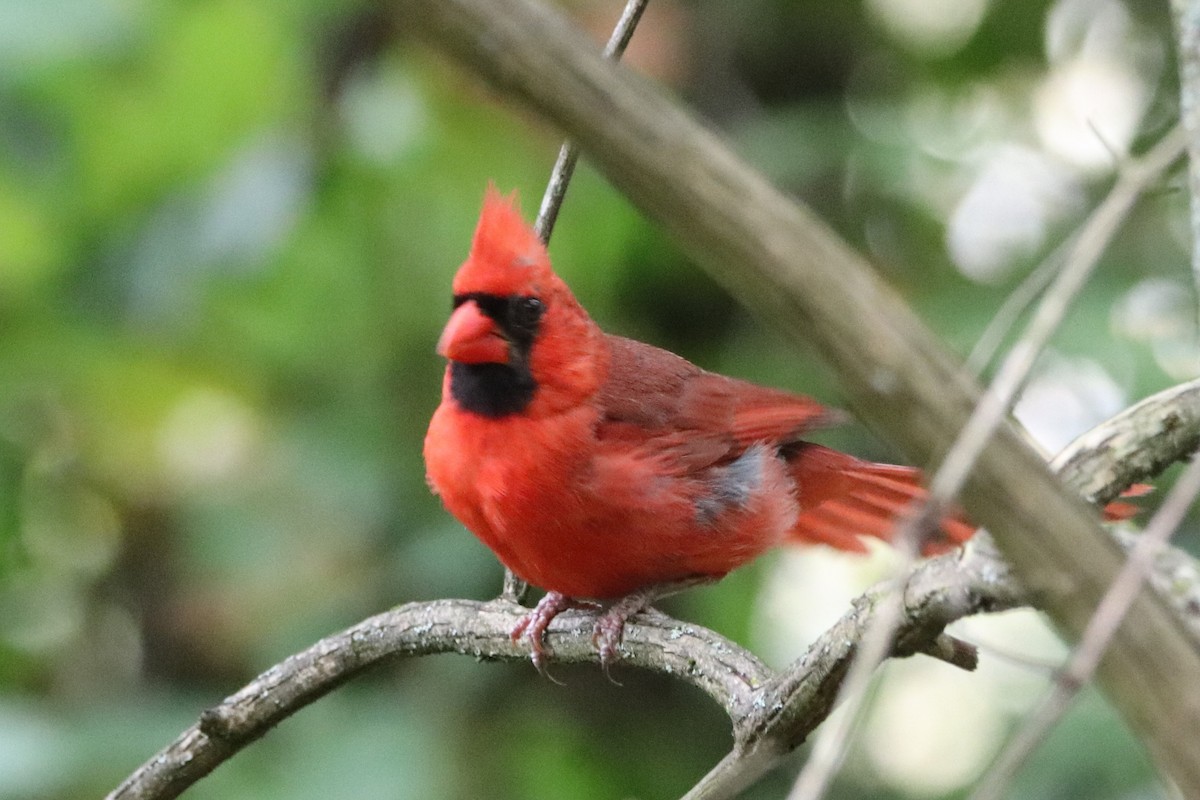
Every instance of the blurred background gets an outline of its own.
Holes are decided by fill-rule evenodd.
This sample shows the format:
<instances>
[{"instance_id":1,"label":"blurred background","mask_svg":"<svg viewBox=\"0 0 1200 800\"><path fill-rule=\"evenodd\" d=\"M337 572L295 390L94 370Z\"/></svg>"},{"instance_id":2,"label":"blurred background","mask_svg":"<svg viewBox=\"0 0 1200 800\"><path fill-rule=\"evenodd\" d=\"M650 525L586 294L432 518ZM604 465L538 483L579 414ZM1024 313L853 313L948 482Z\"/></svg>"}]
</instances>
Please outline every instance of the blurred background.
<instances>
[{"instance_id":1,"label":"blurred background","mask_svg":"<svg viewBox=\"0 0 1200 800\"><path fill-rule=\"evenodd\" d=\"M442 365L433 350L487 180L520 192L532 217L559 143L559 134L412 40L382 5L320 0L9 0L0 7L0 798L52 800L101 796L215 702L291 652L396 603L451 596L487 599L499 591L501 568L426 490L420 453L425 424L438 401ZM861 249L956 351L967 354L1004 300L1072 231L1108 188L1118 162L1160 137L1177 119L1177 74L1166 2L934 0L654 0L628 56L635 67L669 86L749 159ZM446 655L384 667L299 713L189 791L194 798L670 798L685 792L731 745L727 719L702 694L669 681L618 668L616 687L592 667L556 668L557 686L525 664L484 664ZM1184 183L1178 171L1145 196L1042 361L1019 412L1049 451L1136 399L1198 373ZM709 368L843 403L823 367L747 314L585 165L573 184L550 249L558 269L605 328L668 347ZM972 676L923 658L885 668L869 721L831 798L959 798L1043 688L1065 648L1032 612L964 622L959 633L985 645L982 670ZM864 559L814 550L776 554L714 586L672 599L666 610L712 627L782 666L845 609L849 598L886 573L888 551ZM1163 796L1140 746L1100 695L1087 693L1021 776L1014 798L1150 798ZM603 39L620 11L620 0L560 3L579 23ZM854 424L822 440L874 459L900 457ZM781 798L804 752L746 796ZM1181 540L1196 550L1194 520Z\"/></svg>"}]
</instances>

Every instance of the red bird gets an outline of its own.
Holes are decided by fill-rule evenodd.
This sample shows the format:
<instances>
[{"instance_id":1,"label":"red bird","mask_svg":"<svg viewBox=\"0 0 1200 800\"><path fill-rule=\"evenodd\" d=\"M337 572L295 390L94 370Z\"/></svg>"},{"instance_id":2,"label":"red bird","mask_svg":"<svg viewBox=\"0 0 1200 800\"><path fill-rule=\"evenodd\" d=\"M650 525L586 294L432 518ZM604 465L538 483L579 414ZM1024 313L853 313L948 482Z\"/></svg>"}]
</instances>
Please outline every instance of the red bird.
<instances>
[{"instance_id":1,"label":"red bird","mask_svg":"<svg viewBox=\"0 0 1200 800\"><path fill-rule=\"evenodd\" d=\"M512 632L529 639L535 664L541 667L543 632L556 614L586 598L609 605L596 624L594 637L605 665L615 659L624 621L659 596L687 585L717 579L783 542L822 543L846 551L865 551L861 536L889 539L898 515L925 494L915 468L872 463L802 440L807 433L840 421L841 416L804 397L707 372L671 352L602 332L551 268L546 249L509 199L489 187L468 257L453 280L453 311L436 348L448 360L441 403L431 421L424 446L428 480L447 508L519 577L549 592ZM927 552L945 550L971 537L974 527L958 518L946 518Z\"/></svg>"}]
</instances>

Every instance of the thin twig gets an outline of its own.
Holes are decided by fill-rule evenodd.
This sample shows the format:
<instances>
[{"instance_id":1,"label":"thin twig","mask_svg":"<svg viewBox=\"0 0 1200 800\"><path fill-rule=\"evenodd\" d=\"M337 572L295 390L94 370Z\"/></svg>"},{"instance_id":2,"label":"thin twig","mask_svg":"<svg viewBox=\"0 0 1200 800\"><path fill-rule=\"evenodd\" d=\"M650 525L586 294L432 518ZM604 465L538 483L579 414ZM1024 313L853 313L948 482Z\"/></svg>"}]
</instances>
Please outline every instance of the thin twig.
<instances>
[{"instance_id":1,"label":"thin twig","mask_svg":"<svg viewBox=\"0 0 1200 800\"><path fill-rule=\"evenodd\" d=\"M873 587L853 602L851 610L809 646L805 654L759 692L751 714L735 722L735 748L686 794L684 800L729 800L777 764L780 759L804 741L813 730L826 723L839 698L839 690L852 663L861 662L857 655L865 637L884 604L894 602L897 595L887 583ZM1009 569L986 537L972 542L968 549L919 563L903 578L908 587L902 601L902 623L887 655L900 656L929 651L941 638L940 632L948 623L969 613L1000 611L1022 603L1023 591Z\"/></svg>"},{"instance_id":2,"label":"thin twig","mask_svg":"<svg viewBox=\"0 0 1200 800\"><path fill-rule=\"evenodd\" d=\"M1000 800L1022 767L1069 708L1081 689L1090 681L1103 655L1162 551L1200 492L1200 460L1195 460L1185 470L1130 552L1127 561L1101 602L1067 663L1059 673L1049 693L1038 705L983 777L971 796L971 800Z\"/></svg>"},{"instance_id":3,"label":"thin twig","mask_svg":"<svg viewBox=\"0 0 1200 800\"><path fill-rule=\"evenodd\" d=\"M865 632L839 692L842 714L826 723L821 729L810 755L788 796L788 800L815 800L823 795L829 783L839 770L844 759L848 743L860 720L860 716L869 694L868 689L876 669L887 658L889 645L904 620L902 603L903 589L902 579L907 576L915 560L912 556L902 560L903 573L898 573L886 586L883 599Z\"/></svg>"},{"instance_id":4,"label":"thin twig","mask_svg":"<svg viewBox=\"0 0 1200 800\"><path fill-rule=\"evenodd\" d=\"M932 526L961 489L992 434L1007 417L1034 364L1097 265L1103 252L1138 198L1181 155L1186 141L1181 127L1175 127L1144 156L1124 165L1112 190L1081 227L1064 260L1063 267L1038 306L1022 338L1010 350L997 373L931 479L929 496L923 508L901 521L894 538L901 556L896 575L908 573L926 529ZM901 619L898 600L886 604L864 637L861 650L842 687L844 712L835 724L824 726L789 796L789 800L819 800L838 769L860 715L873 676Z\"/></svg>"},{"instance_id":5,"label":"thin twig","mask_svg":"<svg viewBox=\"0 0 1200 800\"><path fill-rule=\"evenodd\" d=\"M1057 245L1018 285L1004 300L978 338L964 361L964 368L972 374L979 375L983 373L1005 338L1022 314L1027 310L1061 270L1065 254L1075 241L1073 237Z\"/></svg>"},{"instance_id":6,"label":"thin twig","mask_svg":"<svg viewBox=\"0 0 1200 800\"><path fill-rule=\"evenodd\" d=\"M561 146L534 225L535 230L544 244L548 243L578 158L579 152L577 146L568 138ZM617 61L622 56L646 7L648 0L628 0L621 16L617 23L603 52L605 58Z\"/></svg>"},{"instance_id":7,"label":"thin twig","mask_svg":"<svg viewBox=\"0 0 1200 800\"><path fill-rule=\"evenodd\" d=\"M1129 162L1123 167L1113 188L1082 226L1058 276L1044 296L1020 341L1013 346L991 384L930 482L930 502L943 505L949 503L961 488L976 459L1022 389L1036 359L1066 316L1068 309L1092 273L1112 238L1137 200L1182 154L1187 139L1181 127L1176 126L1143 157Z\"/></svg>"}]
</instances>

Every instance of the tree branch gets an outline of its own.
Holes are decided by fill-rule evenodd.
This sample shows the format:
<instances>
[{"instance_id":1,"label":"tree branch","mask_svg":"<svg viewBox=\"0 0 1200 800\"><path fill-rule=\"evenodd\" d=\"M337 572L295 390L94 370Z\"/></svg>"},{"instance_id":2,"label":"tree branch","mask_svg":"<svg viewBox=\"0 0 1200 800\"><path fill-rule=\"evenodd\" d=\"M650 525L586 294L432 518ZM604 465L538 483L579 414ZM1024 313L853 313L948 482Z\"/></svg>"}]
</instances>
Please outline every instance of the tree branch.
<instances>
[{"instance_id":1,"label":"tree branch","mask_svg":"<svg viewBox=\"0 0 1200 800\"><path fill-rule=\"evenodd\" d=\"M972 793L971 800L1001 800L1018 773L1070 707L1082 688L1090 682L1100 658L1128 610L1130 601L1148 578L1159 556L1200 492L1200 461L1192 461L1172 488L1162 505L1129 550L1128 559L1099 606L1089 625L1064 666L1059 669L1050 690L1009 741Z\"/></svg>"},{"instance_id":2,"label":"tree branch","mask_svg":"<svg viewBox=\"0 0 1200 800\"><path fill-rule=\"evenodd\" d=\"M1051 463L1064 481L1091 502L1101 506L1113 499L1126 487L1160 473L1174 462L1187 459L1200 449L1200 380L1192 380L1147 398L1079 437L1061 452ZM1171 607L1194 641L1200 644L1200 564L1181 550L1167 546L1156 558L1148 580L1159 597ZM1113 537L1126 552L1130 551L1141 537L1118 526L1112 530Z\"/></svg>"},{"instance_id":3,"label":"tree branch","mask_svg":"<svg viewBox=\"0 0 1200 800\"><path fill-rule=\"evenodd\" d=\"M494 601L442 600L404 605L367 619L284 660L200 716L199 721L143 765L108 796L109 800L160 800L172 798L287 717L366 670L396 658L454 652L486 660L528 660L526 646L513 642L508 632L527 609L500 598ZM746 753L762 748L780 752L799 742L829 712L841 676L880 592L877 588L856 601L853 610L811 647L807 655L778 677L749 652L706 628L675 620L655 611L640 614L627 624L621 645L622 663L680 679L706 692L734 720L735 738ZM908 607L912 615L894 650L899 657L924 652L963 666L973 666L960 650L941 641L941 627L956 618L1017 603L1018 595L1001 562L979 570L975 558L944 557L921 565L915 572ZM553 620L546 638L549 663L600 662L592 640L594 613L569 610Z\"/></svg>"},{"instance_id":4,"label":"tree branch","mask_svg":"<svg viewBox=\"0 0 1200 800\"><path fill-rule=\"evenodd\" d=\"M1096 207L1072 239L1059 270L1039 302L1025 331L1007 352L981 398L933 474L927 478L929 491L923 505L899 524L891 541L903 560L897 572L907 570L919 556L919 541L929 534L963 486L998 426L1008 417L1037 360L1095 270L1106 247L1144 190L1158 180L1183 152L1184 134L1178 125L1143 156L1123 164L1115 184L1103 202ZM871 681L903 616L897 600L892 602L877 613L872 627L865 636L841 690L845 713L823 728L789 795L789 800L820 800L844 759L845 750L862 714Z\"/></svg>"},{"instance_id":5,"label":"tree branch","mask_svg":"<svg viewBox=\"0 0 1200 800\"><path fill-rule=\"evenodd\" d=\"M1180 109L1181 123L1187 132L1189 157L1188 182L1190 189L1190 225L1192 237L1192 269L1193 289L1200 298L1200 3L1196 0L1170 0L1175 23L1180 82Z\"/></svg>"},{"instance_id":6,"label":"tree branch","mask_svg":"<svg viewBox=\"0 0 1200 800\"><path fill-rule=\"evenodd\" d=\"M399 606L322 640L263 673L238 692L202 714L199 721L142 766L108 796L109 800L142 800L172 798L285 718L364 671L392 659L452 652L489 660L528 660L528 650L513 642L508 632L528 609L508 601L439 600ZM678 622L657 613L640 615L626 627L622 648L623 662L675 677L702 689L731 715L740 714L753 702L753 692L771 680L771 672L754 656L718 634L701 627ZM552 623L545 639L554 663L599 662L591 640L594 617L586 612L564 612Z\"/></svg>"}]
</instances>

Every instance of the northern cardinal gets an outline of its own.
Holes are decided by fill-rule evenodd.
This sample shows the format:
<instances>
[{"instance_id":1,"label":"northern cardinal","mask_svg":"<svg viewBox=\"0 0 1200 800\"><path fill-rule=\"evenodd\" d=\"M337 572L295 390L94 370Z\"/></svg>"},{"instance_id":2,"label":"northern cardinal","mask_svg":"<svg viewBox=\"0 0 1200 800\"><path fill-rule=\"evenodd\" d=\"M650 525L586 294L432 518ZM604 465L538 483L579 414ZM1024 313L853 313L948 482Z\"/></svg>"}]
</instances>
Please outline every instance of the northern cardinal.
<instances>
[{"instance_id":1,"label":"northern cardinal","mask_svg":"<svg viewBox=\"0 0 1200 800\"><path fill-rule=\"evenodd\" d=\"M625 620L663 594L691 583L715 580L782 542L821 543L846 551L864 551L863 535L888 540L900 513L925 496L918 469L868 462L801 439L806 434L843 418L809 398L707 372L669 351L602 332L552 269L545 248L510 198L489 187L468 257L453 279L453 310L436 347L447 360L441 403L431 421L424 445L428 482L450 511L521 578L549 592L513 629L513 638L528 637L535 665L542 666L544 632L556 614L587 599L609 606L596 622L594 638L605 666L615 658ZM951 515L924 549L928 554L948 549L971 537L975 526Z\"/></svg>"}]
</instances>

